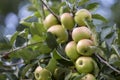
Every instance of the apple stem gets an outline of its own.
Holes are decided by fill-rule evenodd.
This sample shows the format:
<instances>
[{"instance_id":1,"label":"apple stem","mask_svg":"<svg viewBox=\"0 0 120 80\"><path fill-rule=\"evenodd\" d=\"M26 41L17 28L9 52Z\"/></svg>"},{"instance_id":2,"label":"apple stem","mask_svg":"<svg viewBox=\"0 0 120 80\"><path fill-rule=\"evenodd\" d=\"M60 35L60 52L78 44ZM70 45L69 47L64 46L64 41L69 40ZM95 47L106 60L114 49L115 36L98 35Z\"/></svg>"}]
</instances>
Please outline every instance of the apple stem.
<instances>
[{"instance_id":1,"label":"apple stem","mask_svg":"<svg viewBox=\"0 0 120 80\"><path fill-rule=\"evenodd\" d=\"M60 20L58 16L51 10L43 0L41 0L41 1L45 7L49 10L50 13L54 15L59 22L60 22Z\"/></svg>"},{"instance_id":2,"label":"apple stem","mask_svg":"<svg viewBox=\"0 0 120 80\"><path fill-rule=\"evenodd\" d=\"M105 60L98 54L96 52L95 55L101 62L105 64L110 68L116 72L120 74L120 70L119 70L112 66Z\"/></svg>"}]
</instances>

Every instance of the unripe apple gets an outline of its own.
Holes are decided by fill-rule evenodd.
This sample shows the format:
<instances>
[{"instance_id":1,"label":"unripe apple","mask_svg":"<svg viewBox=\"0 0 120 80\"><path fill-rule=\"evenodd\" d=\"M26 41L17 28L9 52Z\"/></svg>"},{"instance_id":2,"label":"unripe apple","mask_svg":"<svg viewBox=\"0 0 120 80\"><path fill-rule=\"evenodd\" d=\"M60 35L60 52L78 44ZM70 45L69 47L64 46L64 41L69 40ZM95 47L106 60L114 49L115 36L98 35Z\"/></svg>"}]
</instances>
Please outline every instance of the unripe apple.
<instances>
[{"instance_id":1,"label":"unripe apple","mask_svg":"<svg viewBox=\"0 0 120 80\"><path fill-rule=\"evenodd\" d=\"M82 78L79 80L96 80L95 76L92 75L92 74L88 74L86 75Z\"/></svg>"},{"instance_id":2,"label":"unripe apple","mask_svg":"<svg viewBox=\"0 0 120 80\"><path fill-rule=\"evenodd\" d=\"M93 49L89 46L94 46L94 45L93 41L92 41L88 39L84 39L80 40L77 44L77 50L79 54L86 56L90 56L94 53L94 49Z\"/></svg>"},{"instance_id":3,"label":"unripe apple","mask_svg":"<svg viewBox=\"0 0 120 80\"><path fill-rule=\"evenodd\" d=\"M73 61L74 61L80 56L77 51L76 46L77 45L75 41L71 41L66 45L65 49L66 55Z\"/></svg>"},{"instance_id":4,"label":"unripe apple","mask_svg":"<svg viewBox=\"0 0 120 80\"><path fill-rule=\"evenodd\" d=\"M69 13L65 13L61 15L61 23L63 27L69 30L71 30L74 26L74 20L73 16Z\"/></svg>"},{"instance_id":5,"label":"unripe apple","mask_svg":"<svg viewBox=\"0 0 120 80\"><path fill-rule=\"evenodd\" d=\"M36 79L39 78L40 72L41 72L43 68L40 66L38 66L35 70L34 74Z\"/></svg>"},{"instance_id":6,"label":"unripe apple","mask_svg":"<svg viewBox=\"0 0 120 80\"><path fill-rule=\"evenodd\" d=\"M45 19L43 23L45 28L47 29L52 26L55 25L57 25L59 23L55 16L53 14L49 14Z\"/></svg>"},{"instance_id":7,"label":"unripe apple","mask_svg":"<svg viewBox=\"0 0 120 80\"><path fill-rule=\"evenodd\" d=\"M92 33L89 28L88 28L84 26L80 27L77 27L73 29L72 34L72 39L76 42L77 42L82 39L90 39L92 35Z\"/></svg>"},{"instance_id":8,"label":"unripe apple","mask_svg":"<svg viewBox=\"0 0 120 80\"><path fill-rule=\"evenodd\" d=\"M53 25L55 26L51 26L47 31L47 32L51 32L54 36L55 35L56 38L58 43L62 43L68 40L68 34L67 30L60 25Z\"/></svg>"},{"instance_id":9,"label":"unripe apple","mask_svg":"<svg viewBox=\"0 0 120 80\"><path fill-rule=\"evenodd\" d=\"M75 15L74 19L76 23L80 26L85 26L86 25L84 20L86 19L91 20L92 20L92 16L90 12L86 9L82 9L78 10L75 14Z\"/></svg>"},{"instance_id":10,"label":"unripe apple","mask_svg":"<svg viewBox=\"0 0 120 80\"><path fill-rule=\"evenodd\" d=\"M42 69L41 67L37 67L34 74L36 79L37 80L51 80L51 72L44 68Z\"/></svg>"},{"instance_id":11,"label":"unripe apple","mask_svg":"<svg viewBox=\"0 0 120 80\"><path fill-rule=\"evenodd\" d=\"M76 70L80 73L89 73L93 71L94 67L93 59L90 57L82 57L84 56L80 57L76 60L75 64Z\"/></svg>"}]
</instances>

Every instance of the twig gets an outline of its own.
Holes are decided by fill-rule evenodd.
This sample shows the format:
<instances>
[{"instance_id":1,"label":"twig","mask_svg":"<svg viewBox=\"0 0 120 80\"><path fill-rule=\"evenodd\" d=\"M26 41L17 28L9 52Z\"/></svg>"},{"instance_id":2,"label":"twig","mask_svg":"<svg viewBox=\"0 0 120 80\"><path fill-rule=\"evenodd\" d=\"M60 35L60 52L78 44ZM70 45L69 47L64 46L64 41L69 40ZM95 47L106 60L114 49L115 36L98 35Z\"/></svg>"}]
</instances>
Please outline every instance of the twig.
<instances>
[{"instance_id":1,"label":"twig","mask_svg":"<svg viewBox=\"0 0 120 80\"><path fill-rule=\"evenodd\" d=\"M95 55L101 62L105 64L110 68L116 72L120 74L120 70L117 69L112 66L106 61L104 59L103 60L101 56L95 53Z\"/></svg>"},{"instance_id":2,"label":"twig","mask_svg":"<svg viewBox=\"0 0 120 80\"><path fill-rule=\"evenodd\" d=\"M39 1L42 3L41 6L42 11L43 19L45 19L45 15L44 6L41 0Z\"/></svg>"},{"instance_id":3,"label":"twig","mask_svg":"<svg viewBox=\"0 0 120 80\"><path fill-rule=\"evenodd\" d=\"M41 0L41 1L46 8L50 11L50 13L54 15L59 22L60 22L60 20L58 16L49 8L43 0Z\"/></svg>"},{"instance_id":4,"label":"twig","mask_svg":"<svg viewBox=\"0 0 120 80\"><path fill-rule=\"evenodd\" d=\"M7 52L3 53L4 54L0 57L4 57L7 56L11 53L25 48L29 46L35 45L39 43L40 43L42 42L38 42L31 44L27 45L14 49L11 50Z\"/></svg>"}]
</instances>

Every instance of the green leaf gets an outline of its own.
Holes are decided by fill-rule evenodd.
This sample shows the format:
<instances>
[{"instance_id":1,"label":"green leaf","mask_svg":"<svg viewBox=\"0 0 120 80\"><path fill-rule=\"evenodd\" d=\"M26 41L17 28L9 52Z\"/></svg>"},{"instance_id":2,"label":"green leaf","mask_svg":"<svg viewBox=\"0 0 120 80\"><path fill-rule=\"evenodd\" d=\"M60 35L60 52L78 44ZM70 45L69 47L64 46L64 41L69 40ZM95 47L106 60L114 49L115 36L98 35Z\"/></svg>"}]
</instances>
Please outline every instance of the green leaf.
<instances>
[{"instance_id":1,"label":"green leaf","mask_svg":"<svg viewBox=\"0 0 120 80\"><path fill-rule=\"evenodd\" d=\"M10 40L10 44L13 45L19 33L19 32L16 31L12 36Z\"/></svg>"},{"instance_id":2,"label":"green leaf","mask_svg":"<svg viewBox=\"0 0 120 80\"><path fill-rule=\"evenodd\" d=\"M86 7L87 10L95 10L97 7L98 9L99 3L95 2L94 3L88 4Z\"/></svg>"},{"instance_id":3,"label":"green leaf","mask_svg":"<svg viewBox=\"0 0 120 80\"><path fill-rule=\"evenodd\" d=\"M28 64L21 67L19 73L18 72L20 79L24 79L26 77L24 76L28 76L26 75L27 73L35 64L31 63L32 64Z\"/></svg>"},{"instance_id":4,"label":"green leaf","mask_svg":"<svg viewBox=\"0 0 120 80\"><path fill-rule=\"evenodd\" d=\"M57 54L58 54L60 58L61 56L61 59L57 59L58 62L64 65L69 66L67 65L72 66L73 64L74 63L70 60L68 58L65 54L64 49L60 46L58 46L56 50L57 50Z\"/></svg>"},{"instance_id":5,"label":"green leaf","mask_svg":"<svg viewBox=\"0 0 120 80\"><path fill-rule=\"evenodd\" d=\"M28 22L26 22L23 20L21 20L20 23L21 24L28 27L31 26L32 23Z\"/></svg>"},{"instance_id":6,"label":"green leaf","mask_svg":"<svg viewBox=\"0 0 120 80\"><path fill-rule=\"evenodd\" d=\"M28 48L24 48L26 49L22 49L14 53L12 53L10 54L10 58L22 58L24 61L24 63L28 63L33 59L40 55L40 53L38 52L33 51Z\"/></svg>"},{"instance_id":7,"label":"green leaf","mask_svg":"<svg viewBox=\"0 0 120 80\"><path fill-rule=\"evenodd\" d=\"M80 6L85 4L90 0L77 0L78 6Z\"/></svg>"},{"instance_id":8,"label":"green leaf","mask_svg":"<svg viewBox=\"0 0 120 80\"><path fill-rule=\"evenodd\" d=\"M112 65L116 66L116 67L120 68L120 59L116 54L112 54L109 59L109 63Z\"/></svg>"},{"instance_id":9,"label":"green leaf","mask_svg":"<svg viewBox=\"0 0 120 80\"><path fill-rule=\"evenodd\" d=\"M20 32L19 33L18 35L24 38L28 38L29 32L29 30L27 28L22 31Z\"/></svg>"},{"instance_id":10,"label":"green leaf","mask_svg":"<svg viewBox=\"0 0 120 80\"><path fill-rule=\"evenodd\" d=\"M99 14L92 14L92 18L95 19L100 20L106 23L107 22L109 21L106 19L106 18Z\"/></svg>"},{"instance_id":11,"label":"green leaf","mask_svg":"<svg viewBox=\"0 0 120 80\"><path fill-rule=\"evenodd\" d=\"M2 80L6 80L7 76L4 74L0 73L0 79Z\"/></svg>"},{"instance_id":12,"label":"green leaf","mask_svg":"<svg viewBox=\"0 0 120 80\"><path fill-rule=\"evenodd\" d=\"M28 40L28 44L32 44L38 42L44 42L45 39L43 39L45 38L37 35L33 35L29 41Z\"/></svg>"},{"instance_id":13,"label":"green leaf","mask_svg":"<svg viewBox=\"0 0 120 80\"><path fill-rule=\"evenodd\" d=\"M52 57L46 67L47 71L48 69L53 75L55 68L56 70L57 65L57 61Z\"/></svg>"},{"instance_id":14,"label":"green leaf","mask_svg":"<svg viewBox=\"0 0 120 80\"><path fill-rule=\"evenodd\" d=\"M96 61L94 60L93 59L94 69L93 74L97 77L99 73L99 68Z\"/></svg>"},{"instance_id":15,"label":"green leaf","mask_svg":"<svg viewBox=\"0 0 120 80\"><path fill-rule=\"evenodd\" d=\"M46 31L43 25L44 24L32 22L32 25L30 27L30 32L34 35L35 34L40 36L44 36Z\"/></svg>"},{"instance_id":16,"label":"green leaf","mask_svg":"<svg viewBox=\"0 0 120 80\"><path fill-rule=\"evenodd\" d=\"M118 45L113 44L112 47L114 51L115 51L119 58L120 58L120 46Z\"/></svg>"},{"instance_id":17,"label":"green leaf","mask_svg":"<svg viewBox=\"0 0 120 80\"><path fill-rule=\"evenodd\" d=\"M20 36L17 36L16 40L15 41L15 46L18 47L22 46L22 45L28 40Z\"/></svg>"},{"instance_id":18,"label":"green leaf","mask_svg":"<svg viewBox=\"0 0 120 80\"><path fill-rule=\"evenodd\" d=\"M54 74L55 80L66 80L65 77L72 71L68 68L58 67L57 69L56 67Z\"/></svg>"},{"instance_id":19,"label":"green leaf","mask_svg":"<svg viewBox=\"0 0 120 80\"><path fill-rule=\"evenodd\" d=\"M49 48L53 49L57 47L58 44L54 35L51 35L53 34L49 32L48 31L46 40L48 47L49 45Z\"/></svg>"},{"instance_id":20,"label":"green leaf","mask_svg":"<svg viewBox=\"0 0 120 80\"><path fill-rule=\"evenodd\" d=\"M0 51L2 51L10 49L12 46L9 41L7 37L3 36L3 33L2 35L0 31Z\"/></svg>"},{"instance_id":21,"label":"green leaf","mask_svg":"<svg viewBox=\"0 0 120 80\"><path fill-rule=\"evenodd\" d=\"M11 73L7 72L9 73L5 73L5 74L8 78L10 80L18 80L17 76L15 74Z\"/></svg>"}]
</instances>

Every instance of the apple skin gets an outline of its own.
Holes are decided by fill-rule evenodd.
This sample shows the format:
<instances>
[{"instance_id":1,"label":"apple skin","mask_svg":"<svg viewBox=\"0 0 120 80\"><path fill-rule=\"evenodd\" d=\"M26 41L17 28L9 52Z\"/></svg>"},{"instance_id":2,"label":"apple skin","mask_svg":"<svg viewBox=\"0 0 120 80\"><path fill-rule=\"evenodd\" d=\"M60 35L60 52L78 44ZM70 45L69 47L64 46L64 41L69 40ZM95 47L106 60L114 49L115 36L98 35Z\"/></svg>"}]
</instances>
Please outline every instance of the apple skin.
<instances>
[{"instance_id":1,"label":"apple skin","mask_svg":"<svg viewBox=\"0 0 120 80\"><path fill-rule=\"evenodd\" d=\"M73 28L75 23L74 24L74 19L72 15L69 13L63 13L60 18L62 26L67 29L70 30Z\"/></svg>"},{"instance_id":2,"label":"apple skin","mask_svg":"<svg viewBox=\"0 0 120 80\"><path fill-rule=\"evenodd\" d=\"M91 74L86 74L85 76L80 79L81 80L96 80L95 76L94 76Z\"/></svg>"},{"instance_id":3,"label":"apple skin","mask_svg":"<svg viewBox=\"0 0 120 80\"><path fill-rule=\"evenodd\" d=\"M72 34L72 39L76 42L77 42L82 39L90 39L92 35L92 33L89 28L88 28L84 26L80 26L82 27L77 27L73 29Z\"/></svg>"},{"instance_id":4,"label":"apple skin","mask_svg":"<svg viewBox=\"0 0 120 80\"><path fill-rule=\"evenodd\" d=\"M79 55L76 48L76 44L77 45L75 41L71 41L66 45L65 49L66 55L73 61L75 61L80 55L80 53Z\"/></svg>"},{"instance_id":5,"label":"apple skin","mask_svg":"<svg viewBox=\"0 0 120 80\"><path fill-rule=\"evenodd\" d=\"M80 56L82 57L80 57L76 60L75 65L76 70L80 73L88 73L92 72L94 68L93 59L90 57Z\"/></svg>"},{"instance_id":6,"label":"apple skin","mask_svg":"<svg viewBox=\"0 0 120 80\"><path fill-rule=\"evenodd\" d=\"M45 29L47 29L52 26L55 25L57 25L59 23L55 16L51 14L49 14L49 16L48 14L43 22Z\"/></svg>"},{"instance_id":7,"label":"apple skin","mask_svg":"<svg viewBox=\"0 0 120 80\"><path fill-rule=\"evenodd\" d=\"M39 73L42 71L42 67L40 66L38 66L35 70L34 74L36 79L39 77Z\"/></svg>"},{"instance_id":8,"label":"apple skin","mask_svg":"<svg viewBox=\"0 0 120 80\"><path fill-rule=\"evenodd\" d=\"M58 43L62 43L68 40L68 34L67 30L60 25L54 25L50 27L47 31L47 32L51 32L54 36L55 34L55 37L58 39L56 40Z\"/></svg>"},{"instance_id":9,"label":"apple skin","mask_svg":"<svg viewBox=\"0 0 120 80\"><path fill-rule=\"evenodd\" d=\"M92 41L88 39L84 39L80 40L77 44L77 49L78 53L84 56L91 56L94 52L94 50L90 48L90 46L94 46L94 45L93 41Z\"/></svg>"},{"instance_id":10,"label":"apple skin","mask_svg":"<svg viewBox=\"0 0 120 80\"><path fill-rule=\"evenodd\" d=\"M34 74L36 79L37 80L51 80L51 74L52 76L51 72L44 68L43 69L39 67L37 67Z\"/></svg>"},{"instance_id":11,"label":"apple skin","mask_svg":"<svg viewBox=\"0 0 120 80\"><path fill-rule=\"evenodd\" d=\"M86 25L84 21L87 17L88 20L92 20L92 16L90 12L86 9L82 9L78 10L75 14L75 15L74 19L76 23L80 26L85 26Z\"/></svg>"}]
</instances>

